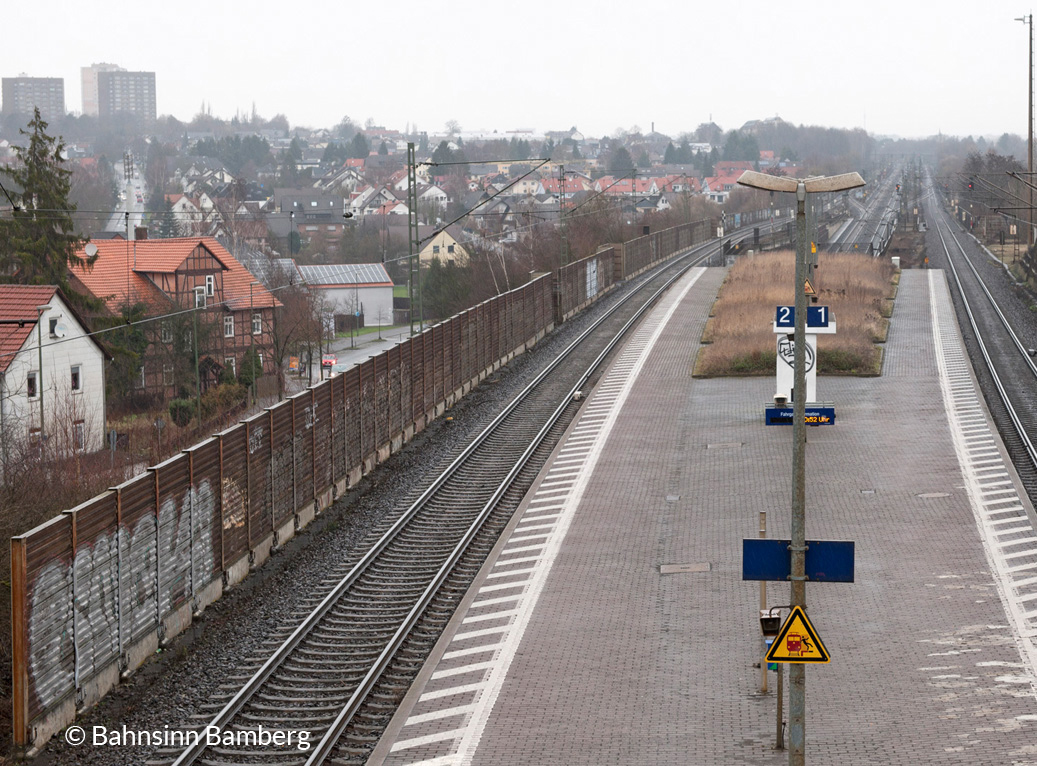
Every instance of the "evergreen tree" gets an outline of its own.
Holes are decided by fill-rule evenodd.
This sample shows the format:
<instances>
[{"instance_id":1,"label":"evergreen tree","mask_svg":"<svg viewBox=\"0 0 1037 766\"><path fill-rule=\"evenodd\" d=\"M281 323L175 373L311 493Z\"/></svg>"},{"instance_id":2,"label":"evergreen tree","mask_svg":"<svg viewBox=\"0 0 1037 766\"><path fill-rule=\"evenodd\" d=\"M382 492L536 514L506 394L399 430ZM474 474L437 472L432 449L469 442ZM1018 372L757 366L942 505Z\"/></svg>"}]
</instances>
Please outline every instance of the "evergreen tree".
<instances>
[{"instance_id":1,"label":"evergreen tree","mask_svg":"<svg viewBox=\"0 0 1037 766\"><path fill-rule=\"evenodd\" d=\"M667 146L664 154L663 163L667 165L678 164L678 152L671 141Z\"/></svg>"},{"instance_id":2,"label":"evergreen tree","mask_svg":"<svg viewBox=\"0 0 1037 766\"><path fill-rule=\"evenodd\" d=\"M422 282L424 309L426 316L430 315L435 318L442 319L464 310L470 306L470 298L472 287L472 276L469 268L457 266L452 260L443 265L438 258L433 258L430 262Z\"/></svg>"},{"instance_id":3,"label":"evergreen tree","mask_svg":"<svg viewBox=\"0 0 1037 766\"><path fill-rule=\"evenodd\" d=\"M448 163L454 161L454 154L446 140L442 140L432 154L431 161L434 163Z\"/></svg>"},{"instance_id":4,"label":"evergreen tree","mask_svg":"<svg viewBox=\"0 0 1037 766\"><path fill-rule=\"evenodd\" d=\"M608 167L609 172L615 174L622 174L629 173L635 169L633 160L628 150L624 147L620 146L611 155Z\"/></svg>"},{"instance_id":5,"label":"evergreen tree","mask_svg":"<svg viewBox=\"0 0 1037 766\"><path fill-rule=\"evenodd\" d=\"M357 132L348 145L348 157L359 159L367 158L370 154L370 148L367 140L363 133Z\"/></svg>"},{"instance_id":6,"label":"evergreen tree","mask_svg":"<svg viewBox=\"0 0 1037 766\"><path fill-rule=\"evenodd\" d=\"M75 207L69 200L72 171L66 168L62 156L65 146L61 138L54 138L46 133L47 125L36 108L28 130L20 129L20 134L28 137L28 146L13 148L19 161L16 166L0 169L0 175L9 182L5 187L14 206L12 217L0 220L0 268L16 270L18 282L25 284L52 284L60 286L67 294L74 295L69 288L68 273L70 266L91 266L98 256L84 257L77 255L78 246L85 240L75 234L72 217Z\"/></svg>"},{"instance_id":7,"label":"evergreen tree","mask_svg":"<svg viewBox=\"0 0 1037 766\"><path fill-rule=\"evenodd\" d=\"M172 209L172 203L167 199L165 199L162 213L158 217L155 229L155 234L156 238L173 238L181 236L181 228Z\"/></svg>"},{"instance_id":8,"label":"evergreen tree","mask_svg":"<svg viewBox=\"0 0 1037 766\"><path fill-rule=\"evenodd\" d=\"M651 168L651 160L647 150L642 150L642 151L638 159L638 167L645 169Z\"/></svg>"}]
</instances>

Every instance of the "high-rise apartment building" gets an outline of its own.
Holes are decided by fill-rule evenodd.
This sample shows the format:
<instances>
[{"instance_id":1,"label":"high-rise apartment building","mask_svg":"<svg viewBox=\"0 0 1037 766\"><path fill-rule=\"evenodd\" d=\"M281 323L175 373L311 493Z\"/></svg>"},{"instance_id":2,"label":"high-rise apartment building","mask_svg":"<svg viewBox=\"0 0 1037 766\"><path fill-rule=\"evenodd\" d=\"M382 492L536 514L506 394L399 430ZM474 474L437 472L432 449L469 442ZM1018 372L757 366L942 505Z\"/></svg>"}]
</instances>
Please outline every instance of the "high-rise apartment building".
<instances>
[{"instance_id":1,"label":"high-rise apartment building","mask_svg":"<svg viewBox=\"0 0 1037 766\"><path fill-rule=\"evenodd\" d=\"M6 115L31 115L35 107L39 108L43 119L50 120L65 116L64 83L62 78L43 78L23 76L4 78L0 82L0 97L2 97L2 112Z\"/></svg>"},{"instance_id":2,"label":"high-rise apartment building","mask_svg":"<svg viewBox=\"0 0 1037 766\"><path fill-rule=\"evenodd\" d=\"M105 63L96 63L88 67L81 68L82 99L82 111L84 115L98 116L99 112L98 101L98 73L103 71L107 72L126 71L117 65Z\"/></svg>"},{"instance_id":3,"label":"high-rise apartment building","mask_svg":"<svg viewBox=\"0 0 1037 766\"><path fill-rule=\"evenodd\" d=\"M155 72L97 71L98 116L109 117L122 112L130 113L145 121L154 121L157 116L155 82Z\"/></svg>"}]
</instances>

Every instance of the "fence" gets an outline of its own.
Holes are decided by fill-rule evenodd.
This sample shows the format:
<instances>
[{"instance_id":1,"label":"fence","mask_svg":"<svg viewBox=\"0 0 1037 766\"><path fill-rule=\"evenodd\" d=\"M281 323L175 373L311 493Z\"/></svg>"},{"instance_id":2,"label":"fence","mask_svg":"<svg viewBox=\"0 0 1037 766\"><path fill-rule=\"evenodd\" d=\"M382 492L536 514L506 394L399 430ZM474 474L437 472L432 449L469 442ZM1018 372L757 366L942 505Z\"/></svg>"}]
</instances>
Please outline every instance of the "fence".
<instances>
[{"instance_id":1,"label":"fence","mask_svg":"<svg viewBox=\"0 0 1037 766\"><path fill-rule=\"evenodd\" d=\"M345 490L405 443L486 375L543 337L560 320L609 291L616 283L685 248L708 239L714 224L701 220L605 249L463 312L346 371L208 439L12 540L12 595L14 742L20 746L40 745L75 719L76 710L90 707L165 642L187 627L195 615L242 579Z\"/></svg>"}]
</instances>

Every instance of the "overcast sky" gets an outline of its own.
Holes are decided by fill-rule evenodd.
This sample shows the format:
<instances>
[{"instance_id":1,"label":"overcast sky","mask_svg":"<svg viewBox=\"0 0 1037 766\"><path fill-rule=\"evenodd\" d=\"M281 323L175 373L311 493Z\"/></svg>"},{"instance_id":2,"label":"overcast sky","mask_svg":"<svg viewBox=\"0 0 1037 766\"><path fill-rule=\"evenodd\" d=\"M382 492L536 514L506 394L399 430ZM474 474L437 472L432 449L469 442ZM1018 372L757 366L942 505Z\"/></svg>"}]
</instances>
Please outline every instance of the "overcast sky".
<instances>
[{"instance_id":1,"label":"overcast sky","mask_svg":"<svg viewBox=\"0 0 1037 766\"><path fill-rule=\"evenodd\" d=\"M1030 12L1027 6L1008 2L886 0L781 2L749 0L656 0L652 2L613 2L609 0L357 0L299 3L213 0L202 4L51 0L43 5L16 1L5 6L2 76L63 77L67 110L82 110L80 68L99 61L156 73L158 111L188 121L206 104L222 119L255 109L266 118L283 112L292 125L333 126L343 117L401 130L409 125L434 133L454 119L466 130L559 130L575 125L588 136L600 136L637 125L675 136L711 119L727 131L749 120L779 116L790 123L864 129L873 134L905 136L1026 134L1028 27L1012 19Z\"/></svg>"}]
</instances>

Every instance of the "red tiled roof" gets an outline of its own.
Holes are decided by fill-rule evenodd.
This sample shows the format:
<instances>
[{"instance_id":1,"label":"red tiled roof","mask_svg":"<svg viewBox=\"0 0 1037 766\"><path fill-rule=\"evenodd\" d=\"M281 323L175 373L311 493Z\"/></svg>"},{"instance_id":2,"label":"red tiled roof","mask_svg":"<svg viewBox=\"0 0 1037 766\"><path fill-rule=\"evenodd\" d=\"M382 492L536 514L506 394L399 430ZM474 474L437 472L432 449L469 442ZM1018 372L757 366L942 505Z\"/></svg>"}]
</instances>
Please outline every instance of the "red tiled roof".
<instances>
[{"instance_id":1,"label":"red tiled roof","mask_svg":"<svg viewBox=\"0 0 1037 766\"><path fill-rule=\"evenodd\" d=\"M281 305L267 289L213 237L185 237L178 238L126 241L98 240L92 243L98 247L98 258L91 269L75 268L73 273L93 295L105 301L110 309L116 310L127 302L143 302L153 311L164 312L170 309L174 298L160 290L147 274L173 273L200 244L224 267L223 284L225 303L232 310L273 307ZM249 287L254 282L251 297Z\"/></svg>"},{"instance_id":2,"label":"red tiled roof","mask_svg":"<svg viewBox=\"0 0 1037 766\"><path fill-rule=\"evenodd\" d=\"M36 327L38 313L36 307L49 303L58 288L54 286L0 285L0 320L27 320L23 326L16 324L0 324L0 372L5 372L16 354Z\"/></svg>"}]
</instances>

